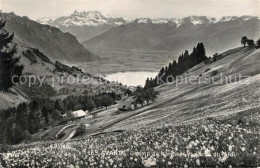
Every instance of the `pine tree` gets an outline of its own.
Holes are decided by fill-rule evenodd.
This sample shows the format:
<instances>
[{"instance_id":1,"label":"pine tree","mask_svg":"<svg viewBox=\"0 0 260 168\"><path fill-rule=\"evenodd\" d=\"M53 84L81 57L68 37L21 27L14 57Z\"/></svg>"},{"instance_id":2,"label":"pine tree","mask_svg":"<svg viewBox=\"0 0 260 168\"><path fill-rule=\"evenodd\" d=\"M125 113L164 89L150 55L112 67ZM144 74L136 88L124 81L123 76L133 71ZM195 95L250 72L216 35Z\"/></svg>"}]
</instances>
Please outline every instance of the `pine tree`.
<instances>
[{"instance_id":1,"label":"pine tree","mask_svg":"<svg viewBox=\"0 0 260 168\"><path fill-rule=\"evenodd\" d=\"M13 44L12 45L13 36L14 38L14 33L11 34L11 35L4 29L6 22L2 20L0 20L0 33L1 31L0 38L0 89L1 91L5 91L9 88L13 86L14 84L12 81L12 76L14 75L21 76L23 68L24 68L23 65L19 65L18 62L19 64L20 57L15 57L14 54L15 54L17 50L17 46ZM18 78L13 78L15 79L14 82L18 82ZM0 18L1 16L1 10L0 12Z\"/></svg>"},{"instance_id":2,"label":"pine tree","mask_svg":"<svg viewBox=\"0 0 260 168\"><path fill-rule=\"evenodd\" d=\"M200 43L198 43L197 48L197 56L198 60L197 64L202 62L207 59L206 55L205 48L202 42Z\"/></svg>"},{"instance_id":3,"label":"pine tree","mask_svg":"<svg viewBox=\"0 0 260 168\"><path fill-rule=\"evenodd\" d=\"M173 70L172 74L175 79L177 75L176 69L177 67L177 62L174 60L172 64L172 68Z\"/></svg>"},{"instance_id":4,"label":"pine tree","mask_svg":"<svg viewBox=\"0 0 260 168\"><path fill-rule=\"evenodd\" d=\"M149 78L146 79L145 88L147 88L151 87L151 82Z\"/></svg>"},{"instance_id":5,"label":"pine tree","mask_svg":"<svg viewBox=\"0 0 260 168\"><path fill-rule=\"evenodd\" d=\"M197 44L197 47L194 47L192 52L193 53L189 54L188 50L185 50L184 55L183 53L178 57L178 61L177 63L175 59L172 63L169 63L169 66L163 67L161 69L155 79L147 80L146 83L150 83L151 88L152 87L155 87L163 83L162 82L160 80L158 84L157 78L159 78L163 80L165 82L167 82L167 80L166 81L168 75L172 75L176 80L176 76L183 74L186 70L187 74L189 69L198 64L206 60L207 60L207 58L205 48L202 42ZM165 74L162 78L160 77L164 74ZM169 80L171 79L169 78L167 79Z\"/></svg>"}]
</instances>

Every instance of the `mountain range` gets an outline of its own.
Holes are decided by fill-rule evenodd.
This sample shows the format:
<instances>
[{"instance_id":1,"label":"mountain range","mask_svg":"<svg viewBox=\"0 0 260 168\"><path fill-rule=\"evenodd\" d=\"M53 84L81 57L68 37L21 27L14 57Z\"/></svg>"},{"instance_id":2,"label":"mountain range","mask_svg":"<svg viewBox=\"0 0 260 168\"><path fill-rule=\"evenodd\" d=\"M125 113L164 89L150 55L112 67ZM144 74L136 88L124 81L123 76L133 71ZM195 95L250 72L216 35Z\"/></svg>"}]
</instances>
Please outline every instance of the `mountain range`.
<instances>
[{"instance_id":1,"label":"mountain range","mask_svg":"<svg viewBox=\"0 0 260 168\"><path fill-rule=\"evenodd\" d=\"M160 18L156 19L146 18L138 18L133 20L121 17L108 17L97 11L75 11L69 16L64 16L56 18L44 18L36 20L40 23L47 24L56 27L65 32L69 32L77 37L82 44L87 48L95 51L95 49L111 48L124 49L142 49L163 50L167 50L179 52L185 49L190 48L200 41L204 42L208 50L208 54L212 54L216 52L220 52L240 45L240 38L245 35L249 38L255 39L260 37L260 21L258 17L248 16L243 16L239 17L235 16L225 16L221 18L216 18L204 16L190 16L182 18Z\"/></svg>"},{"instance_id":2,"label":"mountain range","mask_svg":"<svg viewBox=\"0 0 260 168\"><path fill-rule=\"evenodd\" d=\"M30 48L34 48L38 49L51 59L53 61L59 61L65 63L74 63L91 61L98 57L93 54L79 43L75 36L69 33L65 33L57 28L47 25L43 25L30 19L26 16L22 17L18 16L13 13L2 13L2 19L6 21L5 30L11 33L14 32L14 37L15 37L14 41L18 44L18 47L22 45Z\"/></svg>"},{"instance_id":3,"label":"mountain range","mask_svg":"<svg viewBox=\"0 0 260 168\"><path fill-rule=\"evenodd\" d=\"M203 42L207 48L208 54L212 54L216 52L220 52L240 45L241 36L246 36L249 38L258 39L260 36L260 21L258 17L247 16L235 17L224 17L220 19L206 17L204 16L190 16L182 19L150 19L148 18L136 19L130 23L113 28L87 41L83 42L83 45L92 48L111 48L134 49L166 50L179 52L192 47L198 42Z\"/></svg>"}]
</instances>

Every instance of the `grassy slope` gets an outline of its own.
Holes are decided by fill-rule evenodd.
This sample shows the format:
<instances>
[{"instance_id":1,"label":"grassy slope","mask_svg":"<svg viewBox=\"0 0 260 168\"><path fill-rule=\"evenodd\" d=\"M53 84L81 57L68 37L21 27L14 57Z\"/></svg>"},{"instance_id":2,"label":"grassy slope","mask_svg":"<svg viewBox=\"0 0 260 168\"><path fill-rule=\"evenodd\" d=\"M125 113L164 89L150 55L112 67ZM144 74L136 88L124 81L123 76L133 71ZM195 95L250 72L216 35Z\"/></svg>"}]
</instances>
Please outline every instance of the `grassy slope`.
<instances>
[{"instance_id":1,"label":"grassy slope","mask_svg":"<svg viewBox=\"0 0 260 168\"><path fill-rule=\"evenodd\" d=\"M259 50L254 51L253 49L243 48L236 48L223 53L225 57L218 61L208 65L202 64L196 66L189 70L190 74L184 74L187 76L195 75L210 76L213 70L218 70L219 74L222 73L227 76L233 76L240 72L243 75L254 75L241 81L245 82L240 82L225 84L208 84L194 85L188 84L175 87L175 83L162 85L157 88L160 93L158 100L153 104L142 109L117 116L117 124L113 125L111 121L103 124L112 126L105 131L109 131L119 129L137 129L141 127L161 126L165 124L174 125L182 122L198 120L212 116L223 116L244 111L250 112L259 109L260 103L260 96L259 54ZM205 72L207 68L211 68L210 71ZM125 117L130 115L134 117Z\"/></svg>"},{"instance_id":2,"label":"grassy slope","mask_svg":"<svg viewBox=\"0 0 260 168\"><path fill-rule=\"evenodd\" d=\"M197 76L201 74L205 77L207 76L211 76L212 71L216 70L220 73L233 76L239 72L243 75L252 74L255 76L250 77L248 83L241 83L239 82L230 84L186 85L175 86L175 83L162 85L156 88L160 93L158 100L154 103L134 111L123 113L116 115L117 107L113 106L97 115L95 122L92 117L83 122L91 125L88 128L87 135L105 131L111 131L121 129L137 129L141 127L159 127L165 124L174 125L185 122L195 121L212 116L220 116L232 114L244 111L256 111L260 105L259 91L260 83L260 75L255 74L258 64L259 66L259 50L254 51L253 49L243 48L236 48L223 53L221 54L226 57L211 64L207 65L203 63L190 69L188 74L184 76L189 76L193 75ZM66 130L67 135L76 129L76 127ZM205 72L209 67L212 70Z\"/></svg>"}]
</instances>

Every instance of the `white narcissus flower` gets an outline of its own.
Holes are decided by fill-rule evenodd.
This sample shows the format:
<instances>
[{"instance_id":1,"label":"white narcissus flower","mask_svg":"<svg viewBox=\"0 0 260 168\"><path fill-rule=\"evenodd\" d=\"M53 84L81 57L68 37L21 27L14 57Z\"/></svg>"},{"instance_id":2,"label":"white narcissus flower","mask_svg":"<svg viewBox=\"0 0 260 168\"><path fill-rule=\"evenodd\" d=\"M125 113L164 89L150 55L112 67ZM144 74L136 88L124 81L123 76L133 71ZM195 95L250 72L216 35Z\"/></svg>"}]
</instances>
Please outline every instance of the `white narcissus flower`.
<instances>
[{"instance_id":1,"label":"white narcissus flower","mask_svg":"<svg viewBox=\"0 0 260 168\"><path fill-rule=\"evenodd\" d=\"M233 146L229 145L228 150L231 151L232 151L232 147Z\"/></svg>"},{"instance_id":2,"label":"white narcissus flower","mask_svg":"<svg viewBox=\"0 0 260 168\"><path fill-rule=\"evenodd\" d=\"M206 148L204 153L205 153L206 158L207 157L211 157L210 150L207 148Z\"/></svg>"},{"instance_id":3,"label":"white narcissus flower","mask_svg":"<svg viewBox=\"0 0 260 168\"><path fill-rule=\"evenodd\" d=\"M199 167L200 165L200 160L198 159L196 159L196 163Z\"/></svg>"}]
</instances>

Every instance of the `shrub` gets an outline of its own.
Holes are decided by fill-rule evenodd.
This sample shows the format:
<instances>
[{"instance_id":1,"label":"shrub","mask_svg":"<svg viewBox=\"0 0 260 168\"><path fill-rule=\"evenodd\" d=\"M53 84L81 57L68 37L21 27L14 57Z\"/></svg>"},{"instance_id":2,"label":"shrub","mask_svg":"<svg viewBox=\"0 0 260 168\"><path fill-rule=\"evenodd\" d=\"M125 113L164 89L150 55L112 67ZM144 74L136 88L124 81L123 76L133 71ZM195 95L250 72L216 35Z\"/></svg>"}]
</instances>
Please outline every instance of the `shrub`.
<instances>
[{"instance_id":1,"label":"shrub","mask_svg":"<svg viewBox=\"0 0 260 168\"><path fill-rule=\"evenodd\" d=\"M219 56L218 53L215 53L213 56L213 62L217 61Z\"/></svg>"},{"instance_id":2,"label":"shrub","mask_svg":"<svg viewBox=\"0 0 260 168\"><path fill-rule=\"evenodd\" d=\"M207 58L204 62L205 64L209 64L213 62L210 60L212 60L210 56L209 58Z\"/></svg>"},{"instance_id":3,"label":"shrub","mask_svg":"<svg viewBox=\"0 0 260 168\"><path fill-rule=\"evenodd\" d=\"M218 74L218 70L214 70L213 72L212 70L212 76L214 76Z\"/></svg>"},{"instance_id":4,"label":"shrub","mask_svg":"<svg viewBox=\"0 0 260 168\"><path fill-rule=\"evenodd\" d=\"M66 133L62 132L58 134L57 139L60 139L66 135L64 134Z\"/></svg>"},{"instance_id":5,"label":"shrub","mask_svg":"<svg viewBox=\"0 0 260 168\"><path fill-rule=\"evenodd\" d=\"M85 126L82 124L76 129L76 133L75 131L74 137L80 136L84 134L86 131Z\"/></svg>"}]
</instances>

